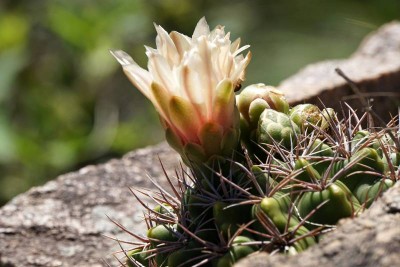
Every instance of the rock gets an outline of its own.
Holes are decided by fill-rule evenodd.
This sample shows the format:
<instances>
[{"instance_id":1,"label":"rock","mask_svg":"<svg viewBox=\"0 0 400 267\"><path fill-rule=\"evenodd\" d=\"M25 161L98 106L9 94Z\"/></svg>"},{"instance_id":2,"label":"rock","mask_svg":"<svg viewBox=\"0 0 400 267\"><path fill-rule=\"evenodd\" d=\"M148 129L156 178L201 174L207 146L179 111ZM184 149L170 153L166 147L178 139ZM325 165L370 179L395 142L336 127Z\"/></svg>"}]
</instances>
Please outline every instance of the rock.
<instances>
[{"instance_id":1,"label":"rock","mask_svg":"<svg viewBox=\"0 0 400 267\"><path fill-rule=\"evenodd\" d=\"M122 224L135 233L144 233L145 225L142 219L143 210L130 192L128 187L136 186L141 187L154 188L147 175L151 176L165 188L167 184L158 157L162 160L164 166L170 174L178 162L178 155L164 143L157 146L138 150L130 153L119 160L112 160L104 164L95 166L88 166L76 172L64 175L39 187L33 188L27 192L15 198L0 210L0 266L106 266L106 261L112 266L116 266L118 262L113 258L112 253L119 250L118 243L104 236L118 237L129 241L129 236L125 234L107 218L107 216Z\"/></svg>"},{"instance_id":2,"label":"rock","mask_svg":"<svg viewBox=\"0 0 400 267\"><path fill-rule=\"evenodd\" d=\"M339 68L352 80L356 83L362 93L367 97L372 99L373 110L381 116L386 122L390 117L389 113L397 115L400 101L400 22L393 22L385 25L375 32L366 37L358 49L350 58L342 60L329 60L309 65L291 77L283 81L277 88L281 90L286 94L287 98L292 105L305 102L315 104L322 107L321 101L327 106L339 111L341 108L340 100L347 102L354 108L363 112L364 108L360 101L346 81L335 72L335 68Z\"/></svg>"},{"instance_id":3,"label":"rock","mask_svg":"<svg viewBox=\"0 0 400 267\"><path fill-rule=\"evenodd\" d=\"M162 160L167 173L172 174L179 161L176 154L164 143L157 146L138 150L130 153L119 160L112 160L104 164L86 167L76 172L63 175L52 181L18 196L0 209L0 266L81 266L117 266L118 262L111 255L120 249L117 242L105 237L112 236L124 240L129 240L129 235L112 223L106 215L125 226L133 233L144 233L145 225L141 218L143 210L127 188L131 186L154 188L147 176L151 177L164 188L168 187L158 157ZM295 257L276 256L272 257L259 253L240 262L237 266L393 266L400 261L398 252L400 248L400 183L386 193L383 199L374 204L370 210L355 220L344 220L335 232L330 234L318 245ZM363 89L371 93L388 91L397 92L400 87L400 23L392 23L385 26L365 40L358 51L349 60L329 61L309 66L299 73L281 84L280 89L286 92L291 103L310 101L318 103L318 96L329 106L334 107L337 100L353 93L341 78L334 73L334 68L338 66ZM376 97L374 108L378 108L382 115L387 113L390 101L395 97ZM126 249L130 246L122 244Z\"/></svg>"}]
</instances>

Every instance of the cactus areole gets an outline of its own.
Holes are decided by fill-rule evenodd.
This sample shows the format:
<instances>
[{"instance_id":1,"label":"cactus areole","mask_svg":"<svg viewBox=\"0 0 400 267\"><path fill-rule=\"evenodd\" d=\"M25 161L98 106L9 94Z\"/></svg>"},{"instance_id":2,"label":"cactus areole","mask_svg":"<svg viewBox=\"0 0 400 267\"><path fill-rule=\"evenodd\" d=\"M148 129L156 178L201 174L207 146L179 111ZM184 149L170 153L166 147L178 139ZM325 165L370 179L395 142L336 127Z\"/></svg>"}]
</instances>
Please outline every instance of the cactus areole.
<instances>
[{"instance_id":1,"label":"cactus areole","mask_svg":"<svg viewBox=\"0 0 400 267\"><path fill-rule=\"evenodd\" d=\"M304 103L291 108L281 91L261 83L250 85L237 92L245 78L245 70L251 58L250 51L245 57L241 53L250 46L240 47L240 39L233 42L221 25L211 31L203 17L198 23L191 37L175 32L167 33L161 26L155 25L157 33L156 48L146 47L149 69L143 69L125 52L118 50L111 52L121 65L129 79L152 103L160 116L168 143L179 153L186 166L173 178L166 176L171 185L170 189L158 187L157 191L132 188L132 192L146 210L144 218L148 227L147 233L138 234L130 232L131 239L120 243L122 249L118 255L119 262L126 266L164 266L175 267L196 266L229 267L242 258L256 252L295 255L318 243L325 232L333 230L340 219L355 217L372 205L374 201L399 180L400 162L398 117L393 118L385 127L379 128L371 126L368 114L358 116L349 106L350 117L338 119L335 110ZM142 201L143 196L155 201L153 206Z\"/></svg>"}]
</instances>

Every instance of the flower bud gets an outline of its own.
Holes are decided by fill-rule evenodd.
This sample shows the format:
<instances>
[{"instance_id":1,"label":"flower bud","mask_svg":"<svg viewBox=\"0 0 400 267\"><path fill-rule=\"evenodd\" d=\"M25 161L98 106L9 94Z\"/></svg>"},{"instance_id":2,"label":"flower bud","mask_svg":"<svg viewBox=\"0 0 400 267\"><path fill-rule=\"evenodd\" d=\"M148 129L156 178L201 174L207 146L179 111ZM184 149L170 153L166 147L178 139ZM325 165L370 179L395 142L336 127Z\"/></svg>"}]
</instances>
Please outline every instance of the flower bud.
<instances>
[{"instance_id":1,"label":"flower bud","mask_svg":"<svg viewBox=\"0 0 400 267\"><path fill-rule=\"evenodd\" d=\"M290 148L295 146L297 142L297 138L296 135L300 133L299 127L285 114L271 109L266 109L261 115L259 121L257 133L258 142L261 144L263 143L270 144L278 143L287 148Z\"/></svg>"},{"instance_id":2,"label":"flower bud","mask_svg":"<svg viewBox=\"0 0 400 267\"><path fill-rule=\"evenodd\" d=\"M333 110L329 108L322 111L316 106L311 104L299 104L291 109L289 113L290 113L290 118L300 127L302 131L311 131L315 129L315 127L325 131L329 126L329 121L334 118L335 118L335 114Z\"/></svg>"},{"instance_id":3,"label":"flower bud","mask_svg":"<svg viewBox=\"0 0 400 267\"><path fill-rule=\"evenodd\" d=\"M271 86L267 86L261 83L246 86L237 97L237 104L239 111L249 124L256 128L259 117L263 111L267 108L275 110L284 113L288 113L289 109L289 105L285 98L283 93Z\"/></svg>"}]
</instances>

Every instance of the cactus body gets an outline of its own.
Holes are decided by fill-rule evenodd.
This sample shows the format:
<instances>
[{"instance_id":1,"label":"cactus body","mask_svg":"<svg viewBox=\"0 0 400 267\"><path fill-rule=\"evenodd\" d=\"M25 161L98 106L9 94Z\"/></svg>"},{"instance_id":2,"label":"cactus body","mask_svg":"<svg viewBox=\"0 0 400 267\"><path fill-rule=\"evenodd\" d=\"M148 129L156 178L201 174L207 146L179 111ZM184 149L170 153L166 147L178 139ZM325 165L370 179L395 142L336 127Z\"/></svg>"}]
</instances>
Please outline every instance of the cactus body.
<instances>
[{"instance_id":1,"label":"cactus body","mask_svg":"<svg viewBox=\"0 0 400 267\"><path fill-rule=\"evenodd\" d=\"M173 242L178 240L177 228L177 224L172 226L170 225L160 224L148 230L147 234L148 235L146 236L154 241L149 241L152 243L156 245L161 242Z\"/></svg>"},{"instance_id":2,"label":"cactus body","mask_svg":"<svg viewBox=\"0 0 400 267\"><path fill-rule=\"evenodd\" d=\"M299 170L300 172L295 178L303 181L310 182L316 181L321 179L321 175L319 173L310 162L309 162L303 158L300 158L295 161L295 165L294 168L295 170Z\"/></svg>"},{"instance_id":3,"label":"cactus body","mask_svg":"<svg viewBox=\"0 0 400 267\"><path fill-rule=\"evenodd\" d=\"M149 264L149 260L147 259L148 253L147 253L141 249L135 249L127 253L128 258L126 262L128 267L135 267L134 263L135 261L145 266L148 266Z\"/></svg>"},{"instance_id":4,"label":"cactus body","mask_svg":"<svg viewBox=\"0 0 400 267\"><path fill-rule=\"evenodd\" d=\"M297 252L301 252L305 250L311 246L317 243L315 237L311 236L308 236L304 238L297 241L293 243L293 247L295 248ZM309 230L304 226L300 226L296 231L294 235L294 237L300 237L309 234ZM289 232L293 231L296 228L294 227L293 226L289 228Z\"/></svg>"},{"instance_id":5,"label":"cactus body","mask_svg":"<svg viewBox=\"0 0 400 267\"><path fill-rule=\"evenodd\" d=\"M315 213L308 220L314 223L324 225L324 224L333 225L337 223L339 219L353 216L354 210L353 205L351 201L351 197L350 192L346 190L341 186L336 183L334 183L327 188L321 191L311 192L313 191L304 193L299 202L298 207L300 214L303 218L315 210Z\"/></svg>"},{"instance_id":6,"label":"cactus body","mask_svg":"<svg viewBox=\"0 0 400 267\"><path fill-rule=\"evenodd\" d=\"M323 174L327 171L329 166L332 162L334 158L334 153L331 147L323 142L321 139L316 139L310 148L310 152L309 152L311 157L309 161L314 164L312 165L318 173L322 175Z\"/></svg>"},{"instance_id":7,"label":"cactus body","mask_svg":"<svg viewBox=\"0 0 400 267\"><path fill-rule=\"evenodd\" d=\"M316 105L302 104L290 109L284 96L273 88L261 84L248 86L236 97L237 107L228 114L220 108L233 101L231 83L219 85L215 103L218 121L202 120L190 140L184 140L170 124L166 126L167 141L181 154L182 160L191 168L178 173L178 186L172 190L173 194L162 189L153 197L158 204L154 209L148 208L145 218L150 226L143 244L127 252L126 266L141 264L145 266L170 267L202 266L207 267L231 267L239 260L257 251L276 252L293 255L300 253L318 242L325 230L332 229L340 219L357 216L385 191L399 179L400 152L397 146L398 133L385 130L378 132L373 129L362 129L360 120L353 126L351 117L343 123L338 120L334 110L327 108L321 111ZM176 100L172 112L180 124L176 126L192 135L191 128L182 122L192 123L188 117L180 118L178 109L186 110L185 103ZM229 119L229 125L224 125L224 115Z\"/></svg>"},{"instance_id":8,"label":"cactus body","mask_svg":"<svg viewBox=\"0 0 400 267\"><path fill-rule=\"evenodd\" d=\"M344 168L347 168L346 174L347 175L340 179L352 192L358 184L371 184L379 180L384 172L384 163L375 149L371 148L365 147L356 152L345 164Z\"/></svg>"},{"instance_id":9,"label":"cactus body","mask_svg":"<svg viewBox=\"0 0 400 267\"><path fill-rule=\"evenodd\" d=\"M362 184L357 186L354 191L356 196L360 203L361 204L365 204L366 208L368 208L376 198L388 189L393 185L393 181L389 179L384 179L382 180L377 182L371 185L369 184Z\"/></svg>"},{"instance_id":10,"label":"cactus body","mask_svg":"<svg viewBox=\"0 0 400 267\"><path fill-rule=\"evenodd\" d=\"M230 207L230 204L218 201L213 205L213 214L215 223L220 230L226 235L232 235L238 230L239 224L245 223L249 221L250 215L250 206L246 205L246 206L241 205L235 206Z\"/></svg>"}]
</instances>

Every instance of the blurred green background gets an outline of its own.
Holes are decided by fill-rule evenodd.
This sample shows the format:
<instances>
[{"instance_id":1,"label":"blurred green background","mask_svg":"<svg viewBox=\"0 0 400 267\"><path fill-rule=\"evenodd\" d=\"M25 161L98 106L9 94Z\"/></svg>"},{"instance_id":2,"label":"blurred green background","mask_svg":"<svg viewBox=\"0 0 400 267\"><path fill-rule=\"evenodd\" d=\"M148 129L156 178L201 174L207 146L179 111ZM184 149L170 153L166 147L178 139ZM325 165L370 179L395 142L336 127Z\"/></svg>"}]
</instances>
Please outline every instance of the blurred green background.
<instances>
[{"instance_id":1,"label":"blurred green background","mask_svg":"<svg viewBox=\"0 0 400 267\"><path fill-rule=\"evenodd\" d=\"M201 17L205 15L212 28L219 24L226 25L226 29L232 32L233 38L241 37L244 44L251 44L253 59L248 69L246 84L261 82L275 85L309 63L325 59L348 57L357 47L363 37L383 24L399 17L400 0L338 0L334 1L312 0L283 0L279 1L259 0L248 1L228 0L221 1L167 0L24 0L1 0L0 7L0 206L15 195L58 175L86 165L101 162L113 157L118 157L135 148L157 143L164 139L154 109L133 87L125 77L120 67L107 51L112 47L126 50L141 66L147 66L143 45L155 46L153 21L161 25L168 31L175 30L191 35L195 25Z\"/></svg>"}]
</instances>

